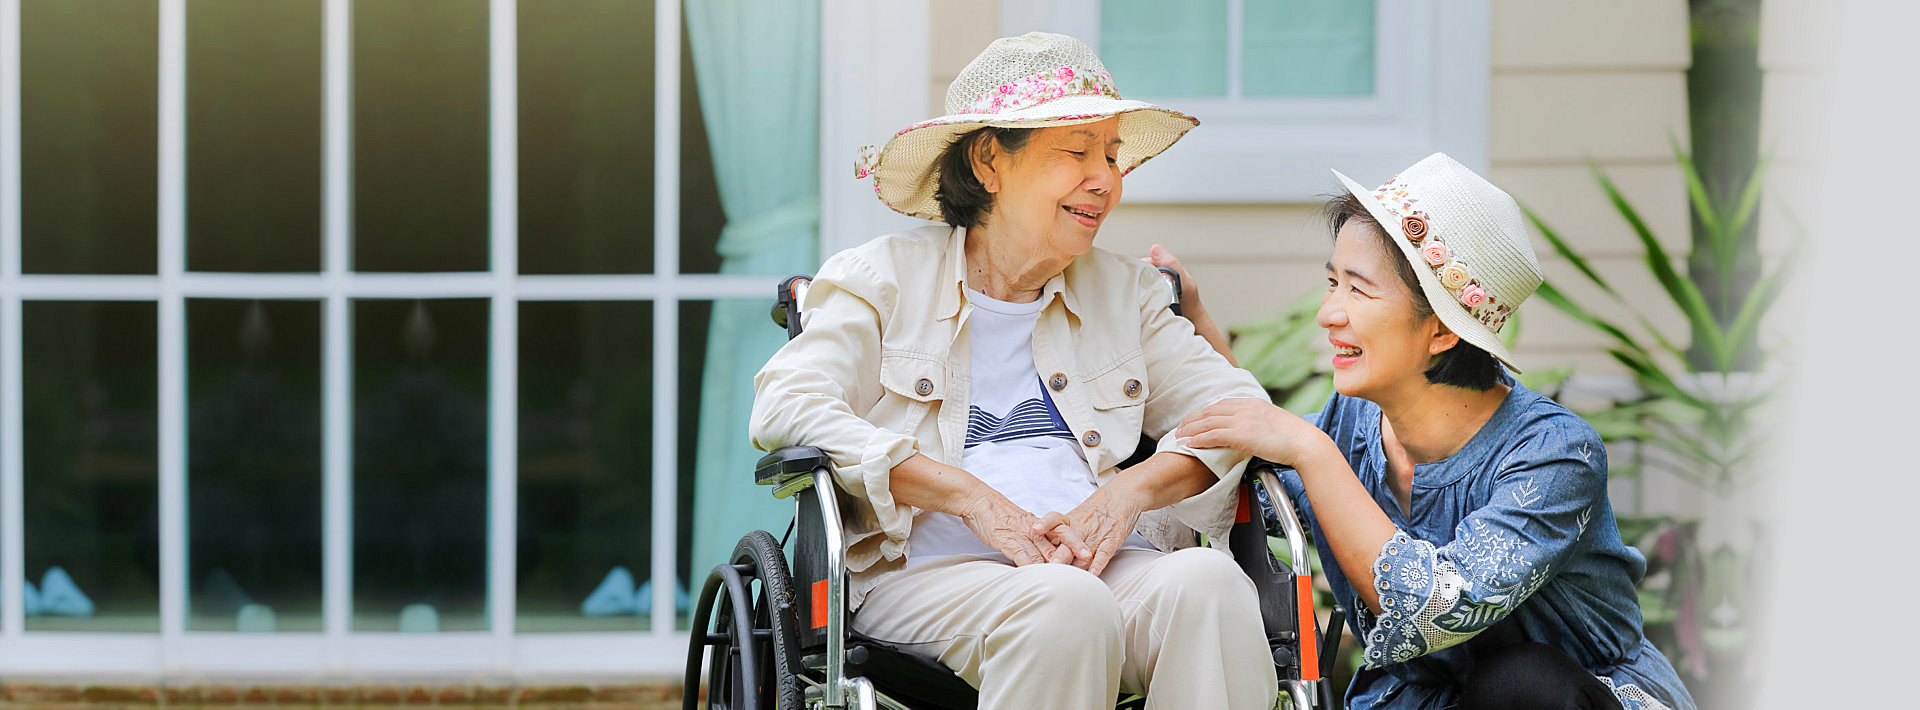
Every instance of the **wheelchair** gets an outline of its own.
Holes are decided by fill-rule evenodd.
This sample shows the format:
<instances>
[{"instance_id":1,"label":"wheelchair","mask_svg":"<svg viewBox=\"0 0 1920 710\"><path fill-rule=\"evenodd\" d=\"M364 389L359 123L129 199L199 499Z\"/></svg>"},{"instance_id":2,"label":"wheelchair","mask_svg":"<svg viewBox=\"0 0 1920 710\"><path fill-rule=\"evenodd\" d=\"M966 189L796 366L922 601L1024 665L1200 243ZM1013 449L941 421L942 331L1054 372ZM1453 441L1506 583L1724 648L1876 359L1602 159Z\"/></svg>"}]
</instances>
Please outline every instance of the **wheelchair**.
<instances>
[{"instance_id":1,"label":"wheelchair","mask_svg":"<svg viewBox=\"0 0 1920 710\"><path fill-rule=\"evenodd\" d=\"M754 472L756 483L771 488L775 497L795 500L797 513L786 534L792 538L791 564L782 541L762 529L743 535L727 562L713 567L694 607L684 684L683 709L700 708L704 666L706 707L712 710L794 710L849 709L954 710L978 707L978 691L938 661L853 632L847 607L842 511L854 501L838 486L830 457L815 447L789 446L762 457ZM1331 667L1340 643L1344 611L1335 606L1325 631L1316 628L1307 538L1272 464L1256 460L1248 466L1239 496L1239 512L1225 545L1258 590L1262 623L1283 696L1295 710L1339 707L1340 691L1322 680L1321 669ZM803 275L786 278L780 285L772 317L792 338L801 332L800 306L811 278ZM1267 523L1252 503L1257 486L1275 506L1280 529L1295 567L1278 559L1268 545ZM1179 314L1179 278L1172 270L1160 269L1173 288L1170 309ZM1144 709L1144 697L1122 695L1116 709ZM1144 436L1131 464L1152 453L1153 441Z\"/></svg>"}]
</instances>

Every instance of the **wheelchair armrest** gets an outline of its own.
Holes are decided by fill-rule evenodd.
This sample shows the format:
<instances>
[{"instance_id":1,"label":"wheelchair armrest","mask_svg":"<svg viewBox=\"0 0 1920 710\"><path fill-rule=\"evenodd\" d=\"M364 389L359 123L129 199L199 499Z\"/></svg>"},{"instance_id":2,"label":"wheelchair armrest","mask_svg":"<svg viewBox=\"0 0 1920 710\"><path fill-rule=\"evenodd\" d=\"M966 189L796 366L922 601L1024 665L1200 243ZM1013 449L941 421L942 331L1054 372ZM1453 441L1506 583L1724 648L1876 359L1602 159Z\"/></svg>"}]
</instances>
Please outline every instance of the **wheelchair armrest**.
<instances>
[{"instance_id":1,"label":"wheelchair armrest","mask_svg":"<svg viewBox=\"0 0 1920 710\"><path fill-rule=\"evenodd\" d=\"M1250 484L1258 484L1262 473L1273 473L1277 475L1282 466L1257 458L1252 458L1244 470L1243 475L1243 482Z\"/></svg>"},{"instance_id":2,"label":"wheelchair armrest","mask_svg":"<svg viewBox=\"0 0 1920 710\"><path fill-rule=\"evenodd\" d=\"M779 491L791 495L790 484L802 482L811 483L811 474L816 468L832 466L832 458L816 447L804 446L788 446L779 449L761 458L755 467L755 481L757 485L773 486Z\"/></svg>"}]
</instances>

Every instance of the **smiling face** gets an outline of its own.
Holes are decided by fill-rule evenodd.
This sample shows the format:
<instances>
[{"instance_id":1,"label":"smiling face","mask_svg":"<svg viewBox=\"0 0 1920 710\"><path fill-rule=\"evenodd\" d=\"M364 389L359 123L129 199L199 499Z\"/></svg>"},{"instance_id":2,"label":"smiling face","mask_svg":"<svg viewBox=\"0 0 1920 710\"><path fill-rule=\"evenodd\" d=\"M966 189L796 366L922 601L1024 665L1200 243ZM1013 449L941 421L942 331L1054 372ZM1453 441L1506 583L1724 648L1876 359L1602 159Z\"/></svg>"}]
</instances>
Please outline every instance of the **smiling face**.
<instances>
[{"instance_id":1,"label":"smiling face","mask_svg":"<svg viewBox=\"0 0 1920 710\"><path fill-rule=\"evenodd\" d=\"M994 193L993 205L984 221L997 238L1021 240L1040 253L1074 257L1090 252L1095 233L1121 197L1121 173L1115 161L1121 142L1117 117L1093 123L1037 129L1019 152L994 151L988 160L975 160L975 173L988 192Z\"/></svg>"},{"instance_id":2,"label":"smiling face","mask_svg":"<svg viewBox=\"0 0 1920 710\"><path fill-rule=\"evenodd\" d=\"M1378 225L1359 219L1349 219L1337 232L1332 258L1327 267L1328 288L1316 317L1335 349L1333 360L1335 389L1342 394L1377 402L1429 385L1425 373L1436 355L1460 343L1435 315L1418 313L1411 289L1397 273L1395 260L1404 260L1380 234Z\"/></svg>"}]
</instances>

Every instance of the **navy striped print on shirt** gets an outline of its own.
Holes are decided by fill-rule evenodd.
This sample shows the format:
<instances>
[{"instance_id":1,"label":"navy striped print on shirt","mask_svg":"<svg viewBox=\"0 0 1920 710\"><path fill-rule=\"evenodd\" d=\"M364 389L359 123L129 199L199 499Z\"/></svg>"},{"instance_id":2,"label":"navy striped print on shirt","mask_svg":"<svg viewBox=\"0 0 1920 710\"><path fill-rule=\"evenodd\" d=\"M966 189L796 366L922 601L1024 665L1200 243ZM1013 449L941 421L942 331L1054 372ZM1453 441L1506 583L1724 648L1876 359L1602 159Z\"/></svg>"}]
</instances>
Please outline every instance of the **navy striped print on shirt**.
<instances>
[{"instance_id":1,"label":"navy striped print on shirt","mask_svg":"<svg viewBox=\"0 0 1920 710\"><path fill-rule=\"evenodd\" d=\"M1045 400L1033 397L1016 406L1004 417L997 417L976 406L970 407L965 447L969 447L988 442L1002 442L1035 437L1056 437L1074 441L1074 436Z\"/></svg>"}]
</instances>

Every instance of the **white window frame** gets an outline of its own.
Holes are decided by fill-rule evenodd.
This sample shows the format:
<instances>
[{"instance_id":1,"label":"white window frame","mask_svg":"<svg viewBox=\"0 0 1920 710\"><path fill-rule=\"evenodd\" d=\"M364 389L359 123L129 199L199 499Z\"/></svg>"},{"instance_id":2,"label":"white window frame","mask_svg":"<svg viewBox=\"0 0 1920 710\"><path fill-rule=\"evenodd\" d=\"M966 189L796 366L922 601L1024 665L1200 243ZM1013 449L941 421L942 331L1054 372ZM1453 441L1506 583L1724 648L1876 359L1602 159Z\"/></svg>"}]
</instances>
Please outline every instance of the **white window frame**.
<instances>
[{"instance_id":1,"label":"white window frame","mask_svg":"<svg viewBox=\"0 0 1920 710\"><path fill-rule=\"evenodd\" d=\"M1138 203L1310 203L1339 186L1327 170L1334 167L1366 185L1381 181L1432 152L1443 151L1483 174L1489 163L1490 26L1488 0L1376 0L1375 93L1369 97L1250 99L1239 97L1240 32L1229 31L1229 98L1223 99L1128 97L1151 101L1198 117L1203 122L1175 148L1154 159L1149 168L1128 176L1126 200ZM1076 36L1099 52L1100 0L1024 0L1001 2L1002 36L1040 30ZM1229 22L1237 26L1244 0L1229 0ZM1124 93L1126 77L1115 77Z\"/></svg>"},{"instance_id":2,"label":"white window frame","mask_svg":"<svg viewBox=\"0 0 1920 710\"><path fill-rule=\"evenodd\" d=\"M649 613L652 630L640 632L516 633L517 389L518 304L530 301L651 301L653 306L654 439L650 576L663 591L677 583L679 315L683 301L770 297L778 278L678 273L681 40L681 4L666 0L655 3L655 234L655 273L646 275L520 275L517 263L517 17L515 0L490 0L490 268L486 272L418 274L353 273L350 260L351 0L323 0L323 268L318 274L188 272L185 267L185 80L186 0L160 0L158 94L158 272L151 276L21 274L20 0L0 0L0 301L0 303L0 675L11 677L290 678L443 678L466 684L476 675L502 681L549 677L675 677L685 662L688 633L676 630L673 594L655 594ZM352 583L351 302L366 298L489 298L488 631L423 634L351 631ZM322 597L324 632L263 634L187 631L185 304L188 298L300 299L320 302L323 309ZM48 300L149 301L158 307L160 633L27 632L21 595L24 576L22 302ZM826 1L827 8L913 25L913 13L874 13L881 0ZM841 225L866 219L828 210ZM838 83L858 83L859 74L831 75ZM844 72L847 57L823 51ZM697 586L705 575L696 568L689 583ZM844 106L822 107L843 116Z\"/></svg>"}]
</instances>

